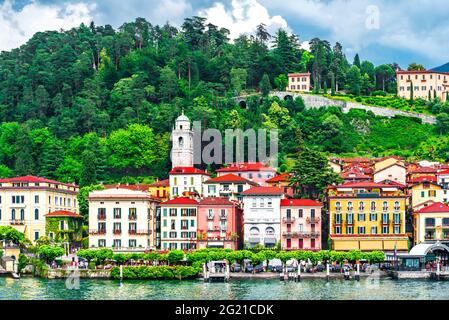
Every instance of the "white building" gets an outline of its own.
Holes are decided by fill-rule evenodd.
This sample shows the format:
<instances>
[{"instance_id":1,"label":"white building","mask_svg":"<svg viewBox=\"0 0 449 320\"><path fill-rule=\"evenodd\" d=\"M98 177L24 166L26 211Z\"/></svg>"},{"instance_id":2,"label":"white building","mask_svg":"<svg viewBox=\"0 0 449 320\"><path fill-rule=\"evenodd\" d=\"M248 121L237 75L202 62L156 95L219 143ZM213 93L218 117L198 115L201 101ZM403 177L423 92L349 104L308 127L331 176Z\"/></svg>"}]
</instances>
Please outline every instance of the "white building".
<instances>
[{"instance_id":1,"label":"white building","mask_svg":"<svg viewBox=\"0 0 449 320\"><path fill-rule=\"evenodd\" d=\"M170 195L171 199L178 197L195 195L196 196L204 196L204 183L210 179L210 175L206 172L196 168L192 167L177 167L172 170L169 175Z\"/></svg>"},{"instance_id":2,"label":"white building","mask_svg":"<svg viewBox=\"0 0 449 320\"><path fill-rule=\"evenodd\" d=\"M258 184L243 177L232 174L225 175L210 179L205 182L205 193L206 197L224 197L230 200L235 201L242 201L242 193L247 190L253 187L259 186Z\"/></svg>"},{"instance_id":3,"label":"white building","mask_svg":"<svg viewBox=\"0 0 449 320\"><path fill-rule=\"evenodd\" d=\"M179 167L193 167L194 161L193 131L191 128L191 124L189 118L183 114L176 119L174 128L172 132L171 138L172 142L171 159L172 163L172 169Z\"/></svg>"},{"instance_id":4,"label":"white building","mask_svg":"<svg viewBox=\"0 0 449 320\"><path fill-rule=\"evenodd\" d=\"M78 186L71 184L67 184L44 178L32 176L25 176L13 178L0 179L0 226L11 226L26 235L24 236L33 242L46 235L46 220L45 215L51 212L63 210L78 213L77 195L79 190Z\"/></svg>"},{"instance_id":5,"label":"white building","mask_svg":"<svg viewBox=\"0 0 449 320\"><path fill-rule=\"evenodd\" d=\"M244 210L244 244L250 247L260 244L266 247L274 247L280 240L280 204L281 200L284 196L282 189L275 187L254 187L242 193Z\"/></svg>"},{"instance_id":6,"label":"white building","mask_svg":"<svg viewBox=\"0 0 449 320\"><path fill-rule=\"evenodd\" d=\"M89 194L89 248L109 248L121 252L142 252L156 248L156 236L155 231L156 221L156 207L160 202L153 198L148 192L119 188L114 188L98 191L94 191Z\"/></svg>"}]
</instances>

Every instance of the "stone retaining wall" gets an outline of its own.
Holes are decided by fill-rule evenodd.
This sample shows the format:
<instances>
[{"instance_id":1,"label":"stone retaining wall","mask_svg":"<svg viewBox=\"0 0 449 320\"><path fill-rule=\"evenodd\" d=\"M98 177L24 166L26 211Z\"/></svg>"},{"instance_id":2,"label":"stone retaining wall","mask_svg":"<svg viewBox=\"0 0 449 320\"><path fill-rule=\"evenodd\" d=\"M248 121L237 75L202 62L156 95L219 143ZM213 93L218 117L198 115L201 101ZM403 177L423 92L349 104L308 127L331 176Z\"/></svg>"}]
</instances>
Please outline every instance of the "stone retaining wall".
<instances>
[{"instance_id":1,"label":"stone retaining wall","mask_svg":"<svg viewBox=\"0 0 449 320\"><path fill-rule=\"evenodd\" d=\"M50 279L63 279L67 278L72 275L80 276L78 277L80 278L91 279L109 279L111 276L111 270L87 270L83 269L79 270L67 269L49 269L48 272L47 278Z\"/></svg>"},{"instance_id":2,"label":"stone retaining wall","mask_svg":"<svg viewBox=\"0 0 449 320\"><path fill-rule=\"evenodd\" d=\"M291 96L294 98L299 96L303 99L306 108L319 108L325 106L333 106L340 107L344 113L348 113L352 109L359 109L372 112L376 115L391 118L395 116L401 116L419 118L421 119L423 123L436 124L436 117L432 116L426 115L389 108L370 106L364 105L359 103L330 99L329 98L317 95L293 93L294 92L272 92L269 96L276 96L283 100L287 96Z\"/></svg>"}]
</instances>

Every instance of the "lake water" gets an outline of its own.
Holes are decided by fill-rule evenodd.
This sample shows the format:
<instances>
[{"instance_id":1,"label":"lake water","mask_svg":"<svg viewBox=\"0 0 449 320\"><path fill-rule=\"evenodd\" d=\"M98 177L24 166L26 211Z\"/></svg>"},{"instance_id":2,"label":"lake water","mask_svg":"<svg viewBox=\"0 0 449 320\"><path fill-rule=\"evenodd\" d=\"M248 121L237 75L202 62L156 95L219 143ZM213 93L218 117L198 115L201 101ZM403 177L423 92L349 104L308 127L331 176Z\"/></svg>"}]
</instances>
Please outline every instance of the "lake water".
<instances>
[{"instance_id":1,"label":"lake water","mask_svg":"<svg viewBox=\"0 0 449 320\"><path fill-rule=\"evenodd\" d=\"M123 300L245 300L249 299L260 300L274 300L283 299L306 300L312 299L331 300L345 300L422 299L426 300L449 299L449 281L411 280L371 279L361 279L360 282L339 280L326 281L321 279L305 279L300 282L283 282L273 279L262 280L258 279L233 279L228 283L204 283L198 280L184 281L127 281L91 280L79 280L79 289L72 290L68 289L65 280L52 280L33 278L23 278L19 280L15 280L8 278L0 278L0 300Z\"/></svg>"}]
</instances>

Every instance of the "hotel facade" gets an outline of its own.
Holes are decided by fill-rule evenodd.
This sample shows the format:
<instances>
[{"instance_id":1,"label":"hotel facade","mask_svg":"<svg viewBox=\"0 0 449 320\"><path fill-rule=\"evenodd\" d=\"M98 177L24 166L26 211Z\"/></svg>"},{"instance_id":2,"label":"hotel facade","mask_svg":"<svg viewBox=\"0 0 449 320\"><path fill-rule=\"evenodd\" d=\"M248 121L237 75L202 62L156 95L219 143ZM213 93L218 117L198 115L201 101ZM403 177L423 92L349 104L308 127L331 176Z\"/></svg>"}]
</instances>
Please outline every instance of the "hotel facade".
<instances>
[{"instance_id":1,"label":"hotel facade","mask_svg":"<svg viewBox=\"0 0 449 320\"><path fill-rule=\"evenodd\" d=\"M79 190L78 186L39 177L31 176L0 179L0 226L11 226L24 234L26 238L33 242L46 235L46 214L61 210L69 211L75 213L79 212L77 199L77 195Z\"/></svg>"},{"instance_id":2,"label":"hotel facade","mask_svg":"<svg viewBox=\"0 0 449 320\"><path fill-rule=\"evenodd\" d=\"M425 100L429 100L429 95L433 100L435 93L437 98L441 99L443 101L447 101L447 96L449 92L449 73L441 72L437 72L429 70L425 70L421 71L397 71L397 88L398 96L406 99L410 99L412 87L413 87L413 98L420 98Z\"/></svg>"},{"instance_id":3,"label":"hotel facade","mask_svg":"<svg viewBox=\"0 0 449 320\"><path fill-rule=\"evenodd\" d=\"M348 183L337 186L333 186L328 189L328 202L330 234L334 250L343 251L354 250L369 251L373 250L388 251L408 251L408 237L405 232L406 222L406 201L407 197L401 189L395 184L383 184L371 182L359 182L357 183Z\"/></svg>"}]
</instances>

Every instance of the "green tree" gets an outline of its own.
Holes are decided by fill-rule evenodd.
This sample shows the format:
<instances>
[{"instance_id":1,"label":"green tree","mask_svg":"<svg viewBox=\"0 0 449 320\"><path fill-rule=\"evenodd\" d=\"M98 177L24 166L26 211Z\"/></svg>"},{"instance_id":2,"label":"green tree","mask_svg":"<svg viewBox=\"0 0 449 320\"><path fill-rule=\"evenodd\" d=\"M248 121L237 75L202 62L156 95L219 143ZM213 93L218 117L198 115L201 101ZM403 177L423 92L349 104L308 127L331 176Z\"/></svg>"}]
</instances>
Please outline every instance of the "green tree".
<instances>
[{"instance_id":1,"label":"green tree","mask_svg":"<svg viewBox=\"0 0 449 320\"><path fill-rule=\"evenodd\" d=\"M160 80L159 93L162 99L166 101L170 101L175 97L177 96L179 91L179 87L178 80L175 73L170 67L166 66L166 67L162 68L160 72Z\"/></svg>"},{"instance_id":2,"label":"green tree","mask_svg":"<svg viewBox=\"0 0 449 320\"><path fill-rule=\"evenodd\" d=\"M269 95L271 89L271 85L270 80L268 74L264 73L264 74L261 81L260 80L259 86L263 96L268 96L268 93Z\"/></svg>"},{"instance_id":3,"label":"green tree","mask_svg":"<svg viewBox=\"0 0 449 320\"><path fill-rule=\"evenodd\" d=\"M281 91L285 91L288 85L288 79L286 75L285 74L281 74L275 78L275 84L278 90Z\"/></svg>"},{"instance_id":4,"label":"green tree","mask_svg":"<svg viewBox=\"0 0 449 320\"><path fill-rule=\"evenodd\" d=\"M361 76L360 71L358 67L354 65L350 69L347 75L347 82L348 90L353 94L357 96L359 96L361 92L362 79Z\"/></svg>"},{"instance_id":5,"label":"green tree","mask_svg":"<svg viewBox=\"0 0 449 320\"><path fill-rule=\"evenodd\" d=\"M244 88L246 88L246 83L248 75L246 69L238 68L233 68L230 73L231 79L231 86L233 89L235 93L235 95L239 95Z\"/></svg>"}]
</instances>

